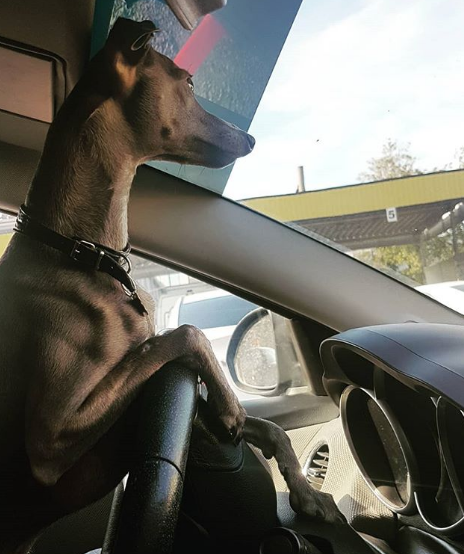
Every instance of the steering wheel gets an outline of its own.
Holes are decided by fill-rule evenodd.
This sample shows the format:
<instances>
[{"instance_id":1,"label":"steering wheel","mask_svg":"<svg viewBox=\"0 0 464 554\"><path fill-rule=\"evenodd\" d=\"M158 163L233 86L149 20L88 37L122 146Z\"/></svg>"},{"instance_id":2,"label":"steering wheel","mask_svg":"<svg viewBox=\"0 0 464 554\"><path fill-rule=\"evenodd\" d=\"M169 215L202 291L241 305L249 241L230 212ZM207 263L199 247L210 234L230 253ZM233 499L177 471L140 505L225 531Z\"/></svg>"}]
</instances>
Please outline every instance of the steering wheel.
<instances>
[{"instance_id":1,"label":"steering wheel","mask_svg":"<svg viewBox=\"0 0 464 554\"><path fill-rule=\"evenodd\" d=\"M110 524L112 529L103 549L103 553L120 554L172 554L182 498L185 471L196 410L205 406L198 404L198 379L194 372L172 361L152 376L146 384L140 398L140 416L136 440L136 459L130 471L127 485L114 522ZM251 521L250 532L262 526L263 530L271 530L267 542L273 552L290 552L286 549L276 549L279 545L276 512L276 497L272 478L248 447L244 449L245 456L239 470L220 472L213 469L225 466L236 467L243 450L234 448L231 443L219 449L211 440L198 443L193 442L197 456L212 467L213 472L204 474L201 489L224 490L235 513L243 516L238 525L242 528ZM324 538L332 544L331 551L337 554L359 554L373 551L349 525L338 526L335 538L332 524L300 519L293 512L288 504L287 512L292 515L284 517L287 528L297 530L301 534ZM254 495L248 496L250 487L254 489ZM202 506L208 507L208 499ZM211 510L216 509L213 502Z\"/></svg>"},{"instance_id":2,"label":"steering wheel","mask_svg":"<svg viewBox=\"0 0 464 554\"><path fill-rule=\"evenodd\" d=\"M131 551L140 554L171 554L182 496L183 483L193 423L196 411L198 395L198 379L194 372L173 362L163 367L147 381L140 399L140 419L136 440L136 459L131 469L121 505L116 528L111 547L111 554L126 554Z\"/></svg>"}]
</instances>

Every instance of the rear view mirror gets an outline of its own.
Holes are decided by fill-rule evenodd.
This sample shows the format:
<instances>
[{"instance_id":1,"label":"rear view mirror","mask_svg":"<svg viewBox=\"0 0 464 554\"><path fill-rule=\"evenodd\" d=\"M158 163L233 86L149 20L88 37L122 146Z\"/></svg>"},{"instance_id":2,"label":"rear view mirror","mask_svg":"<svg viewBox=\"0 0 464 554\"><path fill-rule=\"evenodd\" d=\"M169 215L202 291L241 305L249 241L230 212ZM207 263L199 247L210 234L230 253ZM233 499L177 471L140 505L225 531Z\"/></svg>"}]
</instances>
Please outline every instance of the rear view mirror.
<instances>
[{"instance_id":1,"label":"rear view mirror","mask_svg":"<svg viewBox=\"0 0 464 554\"><path fill-rule=\"evenodd\" d=\"M227 363L232 377L237 387L244 391L259 394L271 394L277 389L279 382L279 376L275 343L274 327L270 313L261 307L247 314L238 324L231 338L227 353Z\"/></svg>"},{"instance_id":2,"label":"rear view mirror","mask_svg":"<svg viewBox=\"0 0 464 554\"><path fill-rule=\"evenodd\" d=\"M225 6L226 4L226 0L165 0L183 27L189 31L193 30L195 26L202 17Z\"/></svg>"}]
</instances>

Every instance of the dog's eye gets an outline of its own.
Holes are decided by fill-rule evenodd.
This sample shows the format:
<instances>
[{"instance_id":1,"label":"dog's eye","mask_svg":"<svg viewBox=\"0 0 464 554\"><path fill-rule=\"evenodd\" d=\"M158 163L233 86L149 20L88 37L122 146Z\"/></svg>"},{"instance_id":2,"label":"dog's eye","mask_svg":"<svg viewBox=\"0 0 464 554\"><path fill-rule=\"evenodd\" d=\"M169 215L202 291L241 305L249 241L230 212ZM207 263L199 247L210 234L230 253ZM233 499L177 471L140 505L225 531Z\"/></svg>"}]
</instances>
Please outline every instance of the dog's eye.
<instances>
[{"instance_id":1,"label":"dog's eye","mask_svg":"<svg viewBox=\"0 0 464 554\"><path fill-rule=\"evenodd\" d=\"M189 77L187 80L188 85L192 92L194 91L194 84L191 78Z\"/></svg>"}]
</instances>

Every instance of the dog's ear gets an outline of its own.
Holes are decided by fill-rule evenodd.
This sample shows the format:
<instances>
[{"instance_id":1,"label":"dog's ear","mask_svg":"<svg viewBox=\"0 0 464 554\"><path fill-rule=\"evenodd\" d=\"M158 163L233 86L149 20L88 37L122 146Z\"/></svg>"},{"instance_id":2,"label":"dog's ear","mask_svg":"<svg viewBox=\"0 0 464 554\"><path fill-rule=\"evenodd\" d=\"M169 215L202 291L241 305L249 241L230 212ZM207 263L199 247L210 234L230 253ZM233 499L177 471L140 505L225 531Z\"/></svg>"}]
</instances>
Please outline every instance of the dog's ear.
<instances>
[{"instance_id":1,"label":"dog's ear","mask_svg":"<svg viewBox=\"0 0 464 554\"><path fill-rule=\"evenodd\" d=\"M112 73L112 77L109 82L112 89L113 94L125 96L129 94L137 82L137 67L143 60L149 49L148 44L151 38L157 29L153 22L149 21L138 22L122 18L118 18L110 32L104 49L108 58Z\"/></svg>"},{"instance_id":2,"label":"dog's ear","mask_svg":"<svg viewBox=\"0 0 464 554\"><path fill-rule=\"evenodd\" d=\"M107 40L107 44L112 50L121 54L124 58L126 63L133 66L137 65L143 58L146 52L148 44L154 33L158 31L153 22L148 20L139 22L123 18L118 18L110 32Z\"/></svg>"}]
</instances>

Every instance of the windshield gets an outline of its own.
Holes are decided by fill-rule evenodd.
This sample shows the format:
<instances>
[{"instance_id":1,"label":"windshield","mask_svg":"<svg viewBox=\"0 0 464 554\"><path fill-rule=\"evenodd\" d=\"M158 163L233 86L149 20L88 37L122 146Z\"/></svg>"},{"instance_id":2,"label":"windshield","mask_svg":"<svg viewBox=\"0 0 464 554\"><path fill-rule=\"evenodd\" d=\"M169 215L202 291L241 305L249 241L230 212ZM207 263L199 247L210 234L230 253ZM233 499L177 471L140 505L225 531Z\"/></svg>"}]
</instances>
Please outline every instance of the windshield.
<instances>
[{"instance_id":1,"label":"windshield","mask_svg":"<svg viewBox=\"0 0 464 554\"><path fill-rule=\"evenodd\" d=\"M117 0L106 23L96 17L94 47L105 38L101 31L121 15L138 19L152 18L160 28L153 46L193 73L197 99L206 109L248 131L257 139L254 152L222 171L167 163L154 163L156 167L224 195L291 226L405 282L412 287L427 287L427 294L449 306L450 292L464 295L464 83L464 43L462 39L464 4L457 0L325 0L240 0L211 2L218 10L198 18L191 31L184 28L165 2L159 0L126 2ZM453 308L460 312L462 302L453 301ZM177 0L169 5L184 5L186 0ZM204 5L196 0L191 0L188 5Z\"/></svg>"},{"instance_id":2,"label":"windshield","mask_svg":"<svg viewBox=\"0 0 464 554\"><path fill-rule=\"evenodd\" d=\"M249 312L257 308L255 304L234 296L226 296L189 302L188 295L180 304L178 325L187 324L193 325L201 329L207 329L237 325L240 320Z\"/></svg>"}]
</instances>

